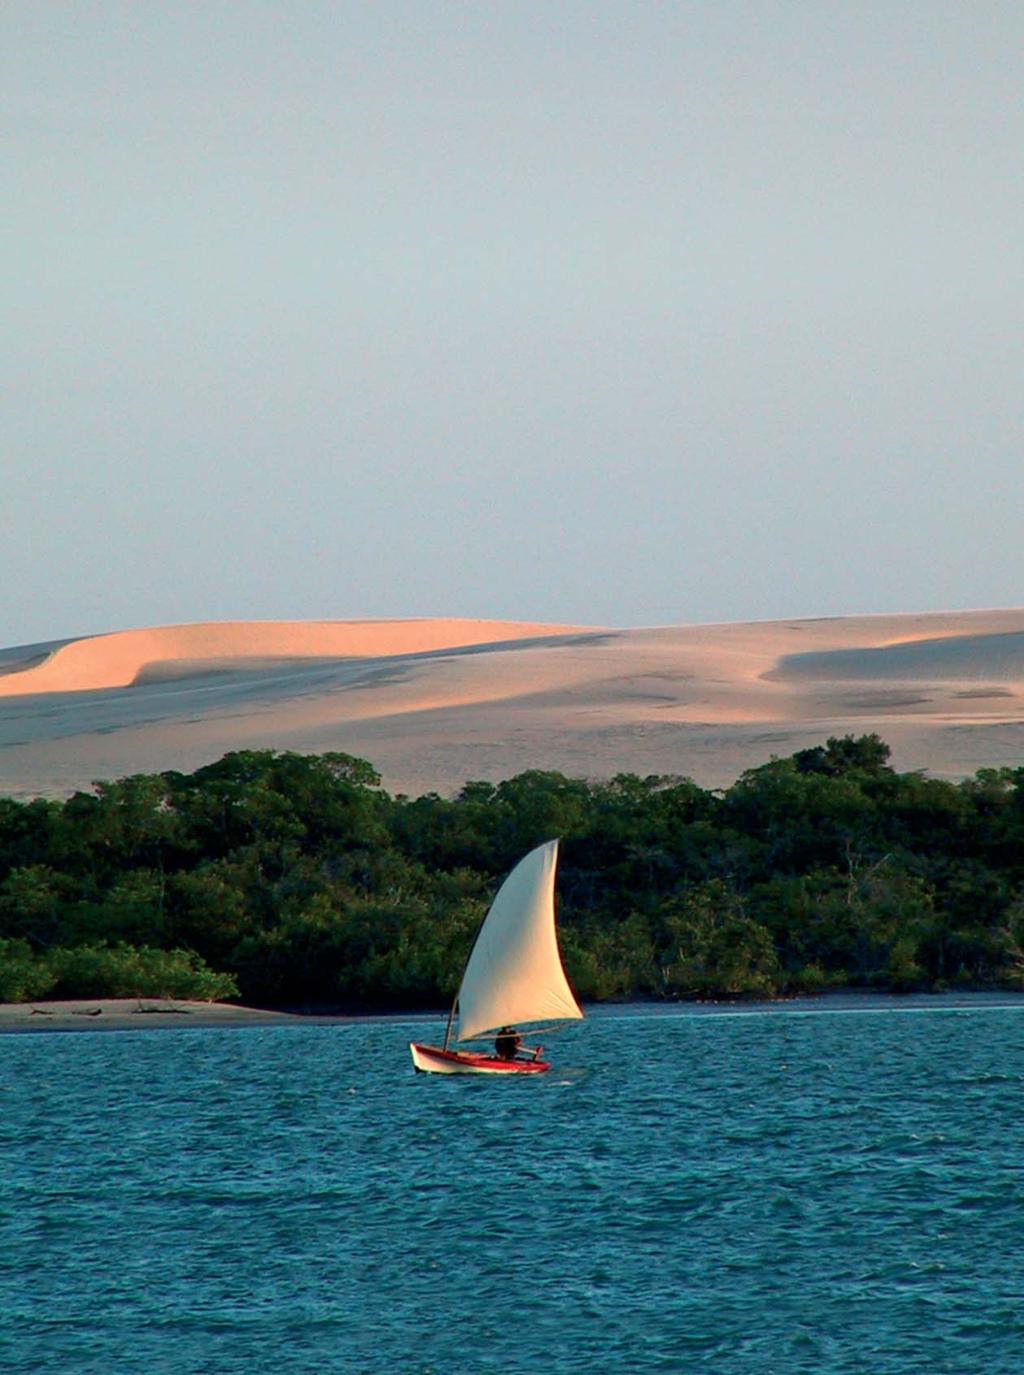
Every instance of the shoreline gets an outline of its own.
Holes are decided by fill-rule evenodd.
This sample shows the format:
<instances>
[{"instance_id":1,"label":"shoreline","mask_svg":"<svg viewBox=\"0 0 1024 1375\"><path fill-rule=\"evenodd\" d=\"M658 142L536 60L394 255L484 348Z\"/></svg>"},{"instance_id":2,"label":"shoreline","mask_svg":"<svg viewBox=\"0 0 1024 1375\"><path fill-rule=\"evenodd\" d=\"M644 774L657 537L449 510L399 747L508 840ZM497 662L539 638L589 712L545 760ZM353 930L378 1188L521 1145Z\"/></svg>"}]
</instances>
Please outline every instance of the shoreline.
<instances>
[{"instance_id":1,"label":"shoreline","mask_svg":"<svg viewBox=\"0 0 1024 1375\"><path fill-rule=\"evenodd\" d=\"M38 1000L28 1003L0 1003L0 1035L11 1034L104 1031L170 1030L191 1027L238 1029L250 1027L327 1025L389 1020L436 1020L440 1014L416 1012L400 1014L299 1012L256 1008L234 1004L145 997L116 999Z\"/></svg>"},{"instance_id":2,"label":"shoreline","mask_svg":"<svg viewBox=\"0 0 1024 1375\"><path fill-rule=\"evenodd\" d=\"M345 1025L373 1023L421 1023L444 1022L448 1010L393 1012L306 1012L255 1008L232 1004L153 998L63 1000L0 1004L0 1036L12 1034L171 1030L189 1027L230 1029ZM729 1016L891 1011L1024 1010L1024 992L987 990L934 993L894 993L853 990L770 1000L731 999L669 1002L639 1001L596 1004L586 1007L587 1018L599 1020L609 1017Z\"/></svg>"}]
</instances>

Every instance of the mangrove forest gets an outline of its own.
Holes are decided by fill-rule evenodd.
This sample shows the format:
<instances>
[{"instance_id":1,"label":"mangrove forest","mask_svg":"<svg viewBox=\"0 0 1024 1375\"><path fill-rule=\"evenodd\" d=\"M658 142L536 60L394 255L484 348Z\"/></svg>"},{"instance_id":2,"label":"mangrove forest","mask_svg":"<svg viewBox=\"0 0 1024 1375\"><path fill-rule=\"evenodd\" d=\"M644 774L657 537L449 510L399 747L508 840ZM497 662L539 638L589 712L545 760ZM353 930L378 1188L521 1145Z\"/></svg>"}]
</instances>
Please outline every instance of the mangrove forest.
<instances>
[{"instance_id":1,"label":"mangrove forest","mask_svg":"<svg viewBox=\"0 0 1024 1375\"><path fill-rule=\"evenodd\" d=\"M267 750L235 752L190 774L167 772L102 782L65 800L0 798L0 1001L128 995L237 1000L260 1006L349 1010L440 1008L449 1001L490 899L504 874L534 845L558 836L562 842L557 889L560 941L569 977L582 1000L774 997L846 987L889 990L1024 989L1024 767L987 770L958 782L893 771L886 743L870 735L838 738L749 770L726 790L705 790L686 778L668 775L590 781L535 769L500 783L470 782L453 798L390 796L370 763L339 753L311 756Z\"/></svg>"}]
</instances>

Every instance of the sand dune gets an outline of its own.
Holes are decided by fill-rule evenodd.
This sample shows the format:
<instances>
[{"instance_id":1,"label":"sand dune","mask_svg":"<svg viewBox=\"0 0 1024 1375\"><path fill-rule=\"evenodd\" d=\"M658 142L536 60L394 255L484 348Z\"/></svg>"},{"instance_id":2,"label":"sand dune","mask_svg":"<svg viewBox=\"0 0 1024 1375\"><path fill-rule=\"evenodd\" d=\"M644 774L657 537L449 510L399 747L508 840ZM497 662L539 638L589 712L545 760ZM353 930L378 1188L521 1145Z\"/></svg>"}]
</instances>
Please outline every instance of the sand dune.
<instances>
[{"instance_id":1,"label":"sand dune","mask_svg":"<svg viewBox=\"0 0 1024 1375\"><path fill-rule=\"evenodd\" d=\"M202 623L125 631L62 642L40 654L40 646L29 646L20 662L17 650L4 651L0 697L57 692L75 692L129 686L151 675L165 679L241 667L266 667L280 663L340 658L361 658L412 654L447 648L557 634L562 628L496 621L423 619L391 621L279 622Z\"/></svg>"},{"instance_id":2,"label":"sand dune","mask_svg":"<svg viewBox=\"0 0 1024 1375\"><path fill-rule=\"evenodd\" d=\"M625 771L689 774L705 786L726 786L744 769L838 733L876 731L893 745L896 765L958 778L984 766L1024 763L1024 609L612 630L479 621L248 623L155 628L0 653L0 793L64 795L99 778L171 768L190 769L237 748L344 750L373 760L392 790L450 792L470 778L500 779L532 766L597 777Z\"/></svg>"}]
</instances>

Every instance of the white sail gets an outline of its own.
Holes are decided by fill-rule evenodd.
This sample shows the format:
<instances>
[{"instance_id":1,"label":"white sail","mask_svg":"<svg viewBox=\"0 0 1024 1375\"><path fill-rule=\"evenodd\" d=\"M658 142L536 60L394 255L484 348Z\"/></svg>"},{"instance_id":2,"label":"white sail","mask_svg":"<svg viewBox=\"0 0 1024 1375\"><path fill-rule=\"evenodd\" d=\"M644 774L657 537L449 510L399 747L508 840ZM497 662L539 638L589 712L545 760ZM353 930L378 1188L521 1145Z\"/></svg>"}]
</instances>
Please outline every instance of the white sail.
<instances>
[{"instance_id":1,"label":"white sail","mask_svg":"<svg viewBox=\"0 0 1024 1375\"><path fill-rule=\"evenodd\" d=\"M506 1025L515 1027L530 1022L583 1018L562 967L555 934L554 885L558 841L551 841L530 852L513 869L500 888L483 923L468 962L458 996L459 1020L458 1040L468 1040Z\"/></svg>"}]
</instances>

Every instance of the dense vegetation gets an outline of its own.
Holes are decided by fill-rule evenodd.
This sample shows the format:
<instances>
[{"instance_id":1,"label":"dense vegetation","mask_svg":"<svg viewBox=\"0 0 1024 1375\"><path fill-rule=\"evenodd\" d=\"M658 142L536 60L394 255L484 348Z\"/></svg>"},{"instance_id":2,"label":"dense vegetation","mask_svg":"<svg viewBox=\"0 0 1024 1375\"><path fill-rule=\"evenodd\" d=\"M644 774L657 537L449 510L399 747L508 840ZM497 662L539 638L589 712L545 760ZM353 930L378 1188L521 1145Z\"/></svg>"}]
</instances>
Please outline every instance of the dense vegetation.
<instances>
[{"instance_id":1,"label":"dense vegetation","mask_svg":"<svg viewBox=\"0 0 1024 1375\"><path fill-rule=\"evenodd\" d=\"M129 777L61 801L0 799L0 1001L66 996L170 995L203 998L239 996L257 1004L383 1007L440 1006L450 998L496 882L531 846L557 835L563 840L558 884L561 944L570 978L582 998L777 995L847 985L901 990L958 987L1024 987L1024 768L987 770L960 784L893 772L878 736L846 737L751 770L725 792L704 791L686 778L624 775L596 784L536 770L497 785L470 782L455 799L389 797L369 764L348 756L239 751L193 773Z\"/></svg>"}]
</instances>

